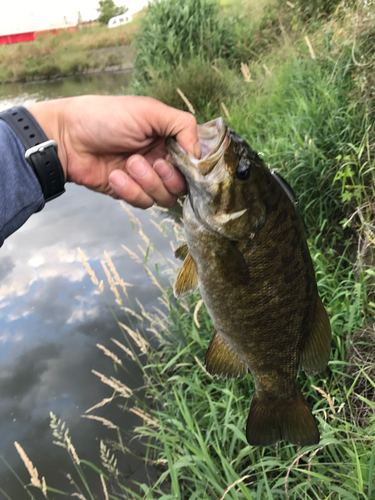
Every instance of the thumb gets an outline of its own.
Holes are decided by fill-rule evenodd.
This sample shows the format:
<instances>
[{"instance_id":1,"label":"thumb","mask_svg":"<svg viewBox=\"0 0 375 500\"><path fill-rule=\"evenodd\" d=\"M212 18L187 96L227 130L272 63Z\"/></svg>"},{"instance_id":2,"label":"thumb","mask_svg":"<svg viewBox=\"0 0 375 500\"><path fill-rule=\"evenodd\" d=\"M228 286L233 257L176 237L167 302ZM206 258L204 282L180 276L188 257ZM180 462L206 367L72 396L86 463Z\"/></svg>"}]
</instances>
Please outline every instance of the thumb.
<instances>
[{"instance_id":1,"label":"thumb","mask_svg":"<svg viewBox=\"0 0 375 500\"><path fill-rule=\"evenodd\" d=\"M175 136L177 141L184 150L197 158L201 158L201 146L199 141L197 123L195 117L190 113L177 110L173 110L176 112L174 116L170 118L169 131L168 136Z\"/></svg>"},{"instance_id":2,"label":"thumb","mask_svg":"<svg viewBox=\"0 0 375 500\"><path fill-rule=\"evenodd\" d=\"M183 149L197 158L201 157L201 146L199 141L197 123L195 117L190 113L173 108L162 103L154 99L147 98L144 102L145 106L143 110L145 118L157 134L162 137L175 136L177 141Z\"/></svg>"}]
</instances>

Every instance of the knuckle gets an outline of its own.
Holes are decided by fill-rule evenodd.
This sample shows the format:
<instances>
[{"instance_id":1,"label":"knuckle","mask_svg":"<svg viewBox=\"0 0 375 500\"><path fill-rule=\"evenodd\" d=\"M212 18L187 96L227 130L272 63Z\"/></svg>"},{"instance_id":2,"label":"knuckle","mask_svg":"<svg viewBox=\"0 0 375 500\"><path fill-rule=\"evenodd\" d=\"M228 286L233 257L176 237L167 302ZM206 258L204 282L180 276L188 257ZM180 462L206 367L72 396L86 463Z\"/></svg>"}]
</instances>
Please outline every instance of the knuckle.
<instances>
[{"instance_id":1,"label":"knuckle","mask_svg":"<svg viewBox=\"0 0 375 500\"><path fill-rule=\"evenodd\" d=\"M131 200L130 203L135 206L141 208L142 208L146 205L148 200L146 196L142 193L137 193L139 194L134 195Z\"/></svg>"},{"instance_id":2,"label":"knuckle","mask_svg":"<svg viewBox=\"0 0 375 500\"><path fill-rule=\"evenodd\" d=\"M149 200L149 198L141 189L134 186L133 189L128 191L124 197L125 201L126 201L130 204L136 207L143 208L143 207Z\"/></svg>"},{"instance_id":3,"label":"knuckle","mask_svg":"<svg viewBox=\"0 0 375 500\"><path fill-rule=\"evenodd\" d=\"M185 114L186 124L189 128L193 128L197 126L197 121L194 115L188 112L184 112L187 114Z\"/></svg>"},{"instance_id":4,"label":"knuckle","mask_svg":"<svg viewBox=\"0 0 375 500\"><path fill-rule=\"evenodd\" d=\"M168 182L165 184L168 191L173 197L178 197L176 196L180 195L185 192L185 184L183 179L182 178L178 180L176 179L172 182L174 183L168 183Z\"/></svg>"}]
</instances>

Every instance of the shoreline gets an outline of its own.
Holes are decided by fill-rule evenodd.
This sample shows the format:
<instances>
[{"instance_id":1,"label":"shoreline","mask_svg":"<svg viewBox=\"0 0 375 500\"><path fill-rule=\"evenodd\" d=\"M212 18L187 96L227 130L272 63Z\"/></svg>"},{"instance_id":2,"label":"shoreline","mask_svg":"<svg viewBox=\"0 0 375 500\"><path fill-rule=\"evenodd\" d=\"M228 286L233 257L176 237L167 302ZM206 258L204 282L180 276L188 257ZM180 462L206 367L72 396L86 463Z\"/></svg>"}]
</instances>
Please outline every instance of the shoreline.
<instances>
[{"instance_id":1,"label":"shoreline","mask_svg":"<svg viewBox=\"0 0 375 500\"><path fill-rule=\"evenodd\" d=\"M0 81L0 85L23 84L38 82L38 83L51 82L60 80L76 76L87 76L94 75L107 74L114 73L112 74L129 73L133 71L133 65L129 65L126 63L123 65L114 66L110 66L102 68L87 69L81 72L69 73L63 73L49 77L43 75L27 78L16 80Z\"/></svg>"},{"instance_id":2,"label":"shoreline","mask_svg":"<svg viewBox=\"0 0 375 500\"><path fill-rule=\"evenodd\" d=\"M105 26L83 29L73 33L62 33L40 37L33 41L0 46L0 83L24 83L47 80L74 75L132 69L136 51L133 39L139 23L133 22L126 25L110 30Z\"/></svg>"}]
</instances>

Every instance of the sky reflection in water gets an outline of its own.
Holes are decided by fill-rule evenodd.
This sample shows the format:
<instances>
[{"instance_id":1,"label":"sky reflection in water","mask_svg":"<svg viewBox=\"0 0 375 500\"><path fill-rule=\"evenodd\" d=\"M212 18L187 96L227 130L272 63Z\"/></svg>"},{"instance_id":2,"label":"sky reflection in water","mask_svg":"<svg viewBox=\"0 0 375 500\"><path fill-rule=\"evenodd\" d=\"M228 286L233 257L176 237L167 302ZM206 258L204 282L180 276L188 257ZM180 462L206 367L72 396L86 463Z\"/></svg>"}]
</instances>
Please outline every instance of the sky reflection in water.
<instances>
[{"instance_id":1,"label":"sky reflection in water","mask_svg":"<svg viewBox=\"0 0 375 500\"><path fill-rule=\"evenodd\" d=\"M137 309L134 300L136 296L148 310L156 303L157 290L146 275L142 265L136 264L122 248L121 243L139 254L138 246L142 241L137 233L132 230L128 215L119 203L107 197L74 185L67 185L67 192L59 198L47 204L43 211L32 216L26 224L6 241L0 251L0 456L4 457L27 484L29 477L14 447L14 441L19 442L38 469L41 476L45 476L49 486L66 489L68 484L61 471L72 472L72 466L65 451L52 444L52 433L49 427L49 411L53 412L67 424L77 451L81 457L99 464L99 439L109 436L116 440L115 432L104 429L100 423L80 418L84 411L112 394L110 388L100 382L90 370L95 370L108 376L115 375L112 362L95 346L99 342L123 358L121 352L111 341L112 336L122 342L122 336L105 301L91 281L80 259L77 248L81 248L100 279L106 280L100 261L104 259L104 251L109 253L121 277L134 285L130 290L130 301L125 305ZM81 79L59 80L58 82L7 87L0 85L0 109L31 100L86 93L121 94L121 85L127 85L127 75L99 75ZM148 212L132 209L141 222L144 231L158 249L148 266L152 269L157 261L162 265L171 254L170 241L161 235L152 223ZM135 415L121 410L113 404L94 412L129 430L142 422ZM27 495L0 461L0 485L13 500L23 500ZM129 455L122 464L124 474L128 475L128 481L146 479L141 460ZM129 365L131 376L123 374L120 379L132 388L138 387L141 380L139 368ZM124 314L115 303L113 296L106 285L104 294L121 319L126 322ZM131 447L138 456L142 453L142 446L133 440ZM98 486L98 494L104 494Z\"/></svg>"}]
</instances>

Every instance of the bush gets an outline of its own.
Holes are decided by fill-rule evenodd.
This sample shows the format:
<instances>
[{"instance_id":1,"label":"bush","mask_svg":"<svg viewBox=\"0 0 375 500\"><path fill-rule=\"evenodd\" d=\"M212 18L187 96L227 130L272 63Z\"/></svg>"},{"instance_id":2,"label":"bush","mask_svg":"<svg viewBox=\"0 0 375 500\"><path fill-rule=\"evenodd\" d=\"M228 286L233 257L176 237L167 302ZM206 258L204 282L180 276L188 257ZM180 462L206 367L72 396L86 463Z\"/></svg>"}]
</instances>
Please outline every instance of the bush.
<instances>
[{"instance_id":1,"label":"bush","mask_svg":"<svg viewBox=\"0 0 375 500\"><path fill-rule=\"evenodd\" d=\"M157 0L150 4L147 15L144 19L136 43L138 53L134 65L137 79L142 83L146 83L168 73L172 69L176 68L187 59L196 58L206 61L212 61L218 58L229 59L233 62L236 58L236 44L238 40L234 26L234 21L226 22L221 21L218 0Z\"/></svg>"},{"instance_id":2,"label":"bush","mask_svg":"<svg viewBox=\"0 0 375 500\"><path fill-rule=\"evenodd\" d=\"M102 23L107 24L110 19L115 16L120 15L126 12L128 10L123 6L117 7L113 0L99 0L99 9L97 9L99 13L98 21Z\"/></svg>"}]
</instances>

